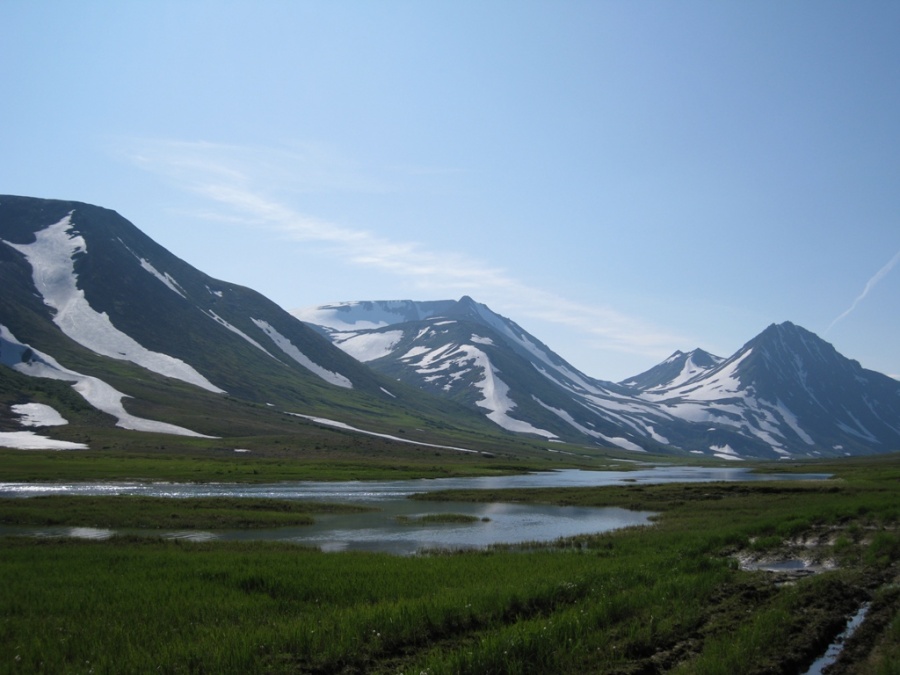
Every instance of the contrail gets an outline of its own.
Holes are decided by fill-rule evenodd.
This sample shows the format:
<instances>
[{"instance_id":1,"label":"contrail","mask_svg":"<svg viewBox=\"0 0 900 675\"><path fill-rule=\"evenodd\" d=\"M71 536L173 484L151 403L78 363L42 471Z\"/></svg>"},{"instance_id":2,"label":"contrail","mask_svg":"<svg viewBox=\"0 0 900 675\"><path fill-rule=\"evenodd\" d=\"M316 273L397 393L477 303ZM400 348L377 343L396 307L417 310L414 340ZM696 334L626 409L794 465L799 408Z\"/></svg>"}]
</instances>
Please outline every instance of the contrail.
<instances>
[{"instance_id":1,"label":"contrail","mask_svg":"<svg viewBox=\"0 0 900 675\"><path fill-rule=\"evenodd\" d=\"M825 332L829 332L835 325L849 315L868 294L892 269L900 260L900 251L898 251L889 262L885 265L869 279L860 295L855 299L849 308L832 321Z\"/></svg>"}]
</instances>

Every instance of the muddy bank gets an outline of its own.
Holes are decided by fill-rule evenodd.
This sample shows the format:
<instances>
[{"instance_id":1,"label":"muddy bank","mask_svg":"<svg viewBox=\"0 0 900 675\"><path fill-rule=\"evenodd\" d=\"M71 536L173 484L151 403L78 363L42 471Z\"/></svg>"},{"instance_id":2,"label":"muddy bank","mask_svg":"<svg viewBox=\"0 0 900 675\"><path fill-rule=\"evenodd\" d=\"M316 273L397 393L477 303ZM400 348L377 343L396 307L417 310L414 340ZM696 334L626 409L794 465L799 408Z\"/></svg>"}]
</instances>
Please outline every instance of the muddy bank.
<instances>
[{"instance_id":1,"label":"muddy bank","mask_svg":"<svg viewBox=\"0 0 900 675\"><path fill-rule=\"evenodd\" d=\"M873 532L879 529L844 528L832 526L795 536L763 549L756 540L751 540L750 548L730 553L741 569L757 573L755 583L746 588L737 602L748 612L760 607L781 588L802 585L805 579L827 573L810 592L801 593L793 609L794 619L791 625L788 648L779 661L761 666L752 673L805 673L838 639L861 608L867 607L862 621L843 642L836 659L821 671L830 675L862 675L869 672L873 650L884 637L900 603L900 590L897 563L884 566L864 564L862 552L871 545Z\"/></svg>"}]
</instances>

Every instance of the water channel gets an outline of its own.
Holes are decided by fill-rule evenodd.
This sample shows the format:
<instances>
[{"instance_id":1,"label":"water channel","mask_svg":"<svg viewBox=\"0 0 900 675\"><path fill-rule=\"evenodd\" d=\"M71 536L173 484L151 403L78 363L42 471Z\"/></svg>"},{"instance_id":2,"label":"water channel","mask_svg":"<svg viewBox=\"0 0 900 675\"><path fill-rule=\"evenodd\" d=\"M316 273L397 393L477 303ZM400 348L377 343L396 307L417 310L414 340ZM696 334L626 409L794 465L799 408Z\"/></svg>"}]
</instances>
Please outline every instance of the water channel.
<instances>
[{"instance_id":1,"label":"water channel","mask_svg":"<svg viewBox=\"0 0 900 675\"><path fill-rule=\"evenodd\" d=\"M91 483L0 483L0 497L27 497L56 494L83 495L135 495L176 498L197 497L260 497L357 503L378 509L361 513L317 515L314 525L273 529L165 532L160 536L196 540L280 540L318 547L325 551L370 550L406 555L430 548L481 548L494 544L545 541L648 523L651 513L615 508L590 508L492 503L483 504L409 500L409 495L448 489L481 489L567 487L684 482L826 479L828 474L759 474L738 468L656 467L631 471L594 471L568 470L497 477L430 479L393 481L297 482L266 484L101 482ZM89 528L59 528L0 528L0 534L16 533L37 536L69 536L99 538L112 536L114 531ZM401 522L398 517L414 519L423 515L443 513L472 515L472 522L462 524Z\"/></svg>"}]
</instances>

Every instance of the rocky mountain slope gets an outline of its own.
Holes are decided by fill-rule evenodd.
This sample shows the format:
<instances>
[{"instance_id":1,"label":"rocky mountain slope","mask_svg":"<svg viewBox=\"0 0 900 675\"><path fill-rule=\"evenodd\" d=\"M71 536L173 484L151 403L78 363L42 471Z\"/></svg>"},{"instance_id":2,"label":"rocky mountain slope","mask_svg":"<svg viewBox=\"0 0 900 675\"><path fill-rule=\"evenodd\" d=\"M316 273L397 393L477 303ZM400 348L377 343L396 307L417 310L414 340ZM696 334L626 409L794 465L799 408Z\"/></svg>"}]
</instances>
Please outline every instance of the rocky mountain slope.
<instances>
[{"instance_id":1,"label":"rocky mountain slope","mask_svg":"<svg viewBox=\"0 0 900 675\"><path fill-rule=\"evenodd\" d=\"M294 315L320 330L342 349L380 372L478 410L505 429L552 439L613 445L630 450L675 449L718 458L820 456L882 452L900 448L900 382L860 367L815 335L790 323L770 326L727 360L700 350L678 352L654 368L619 383L600 381L580 372L519 326L466 296L458 301L423 302L399 301L341 303L297 311Z\"/></svg>"}]
</instances>

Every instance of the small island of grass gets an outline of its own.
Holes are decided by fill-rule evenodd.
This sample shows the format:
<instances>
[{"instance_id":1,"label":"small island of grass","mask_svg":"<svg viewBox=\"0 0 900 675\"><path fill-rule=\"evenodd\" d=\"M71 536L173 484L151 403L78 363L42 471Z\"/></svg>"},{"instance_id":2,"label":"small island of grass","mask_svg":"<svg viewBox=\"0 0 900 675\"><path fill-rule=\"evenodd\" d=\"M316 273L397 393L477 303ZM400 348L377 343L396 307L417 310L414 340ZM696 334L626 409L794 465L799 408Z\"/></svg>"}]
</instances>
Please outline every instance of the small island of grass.
<instances>
[{"instance_id":1,"label":"small island of grass","mask_svg":"<svg viewBox=\"0 0 900 675\"><path fill-rule=\"evenodd\" d=\"M169 529L245 529L308 525L314 522L313 514L361 512L370 509L356 505L262 498L228 497L173 498L122 495L112 496L86 496L52 495L25 499L17 498L0 498L0 524L23 526L82 526L112 528Z\"/></svg>"}]
</instances>

